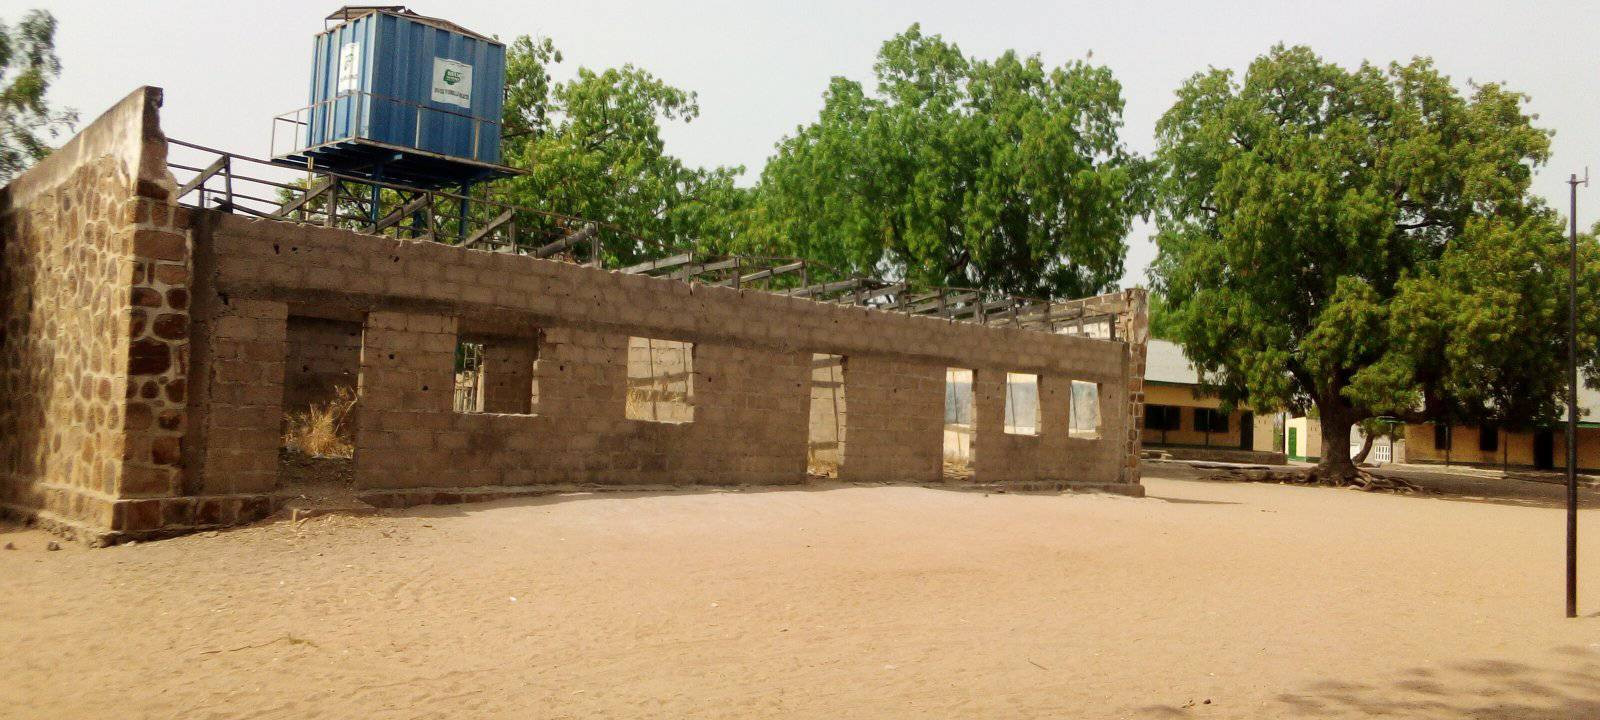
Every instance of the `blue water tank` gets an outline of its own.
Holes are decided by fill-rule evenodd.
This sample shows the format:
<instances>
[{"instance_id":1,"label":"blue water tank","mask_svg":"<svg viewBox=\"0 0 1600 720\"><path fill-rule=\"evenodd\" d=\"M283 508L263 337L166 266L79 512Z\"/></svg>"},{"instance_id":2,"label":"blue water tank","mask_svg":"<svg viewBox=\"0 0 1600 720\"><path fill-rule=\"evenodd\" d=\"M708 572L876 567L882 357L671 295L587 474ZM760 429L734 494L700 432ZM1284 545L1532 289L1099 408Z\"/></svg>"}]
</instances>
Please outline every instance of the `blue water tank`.
<instances>
[{"instance_id":1,"label":"blue water tank","mask_svg":"<svg viewBox=\"0 0 1600 720\"><path fill-rule=\"evenodd\" d=\"M315 37L309 105L275 121L273 157L291 164L424 186L439 186L479 180L506 174L501 164L501 123L505 78L505 45L444 20L421 16L398 6L349 6L328 17L338 23Z\"/></svg>"}]
</instances>

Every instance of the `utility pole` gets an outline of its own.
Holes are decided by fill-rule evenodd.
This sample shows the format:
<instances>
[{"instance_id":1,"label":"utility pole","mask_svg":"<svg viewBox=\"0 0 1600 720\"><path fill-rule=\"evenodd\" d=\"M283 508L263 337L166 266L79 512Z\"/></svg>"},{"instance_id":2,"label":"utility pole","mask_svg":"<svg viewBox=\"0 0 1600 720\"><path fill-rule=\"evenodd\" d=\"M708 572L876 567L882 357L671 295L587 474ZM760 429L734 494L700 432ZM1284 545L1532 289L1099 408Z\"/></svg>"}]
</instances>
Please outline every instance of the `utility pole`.
<instances>
[{"instance_id":1,"label":"utility pole","mask_svg":"<svg viewBox=\"0 0 1600 720\"><path fill-rule=\"evenodd\" d=\"M1577 189L1580 183L1587 186L1589 180L1587 169L1581 182L1574 172L1569 179L1570 194L1569 313L1568 342L1568 382L1566 442L1567 467L1566 566L1566 618L1577 618L1577 485L1576 474L1577 454L1576 450L1577 406L1577 292L1577 222L1576 211Z\"/></svg>"}]
</instances>

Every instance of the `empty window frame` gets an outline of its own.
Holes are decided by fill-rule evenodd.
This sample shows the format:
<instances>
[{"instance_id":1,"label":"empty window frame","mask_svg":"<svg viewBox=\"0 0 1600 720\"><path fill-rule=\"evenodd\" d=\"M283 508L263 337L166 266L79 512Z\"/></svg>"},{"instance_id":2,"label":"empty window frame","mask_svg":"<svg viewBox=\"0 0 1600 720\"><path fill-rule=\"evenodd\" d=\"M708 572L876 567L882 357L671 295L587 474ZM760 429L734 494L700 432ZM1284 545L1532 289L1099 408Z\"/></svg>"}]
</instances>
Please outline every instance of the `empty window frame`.
<instances>
[{"instance_id":1,"label":"empty window frame","mask_svg":"<svg viewBox=\"0 0 1600 720\"><path fill-rule=\"evenodd\" d=\"M1439 423L1434 425L1434 448L1437 450L1447 450L1451 449L1452 432L1448 424Z\"/></svg>"},{"instance_id":2,"label":"empty window frame","mask_svg":"<svg viewBox=\"0 0 1600 720\"><path fill-rule=\"evenodd\" d=\"M1099 438L1101 434L1101 413L1099 393L1099 385L1095 383L1073 380L1070 387L1069 410L1070 419L1069 428L1069 436L1074 438L1091 439Z\"/></svg>"},{"instance_id":3,"label":"empty window frame","mask_svg":"<svg viewBox=\"0 0 1600 720\"><path fill-rule=\"evenodd\" d=\"M455 353L453 410L459 413L473 413L480 412L483 405L482 398L483 389L482 374L483 343L468 341L458 341Z\"/></svg>"},{"instance_id":4,"label":"empty window frame","mask_svg":"<svg viewBox=\"0 0 1600 720\"><path fill-rule=\"evenodd\" d=\"M1166 431L1181 429L1181 409L1175 406L1155 405L1147 405L1145 409L1145 418L1144 423L1145 429Z\"/></svg>"},{"instance_id":5,"label":"empty window frame","mask_svg":"<svg viewBox=\"0 0 1600 720\"><path fill-rule=\"evenodd\" d=\"M624 416L631 420L675 424L692 422L694 418L693 394L694 390L694 345L687 342L630 336L627 354L627 391Z\"/></svg>"},{"instance_id":6,"label":"empty window frame","mask_svg":"<svg viewBox=\"0 0 1600 720\"><path fill-rule=\"evenodd\" d=\"M1195 430L1208 433L1227 433L1229 428L1229 415L1212 408L1195 408Z\"/></svg>"},{"instance_id":7,"label":"empty window frame","mask_svg":"<svg viewBox=\"0 0 1600 720\"><path fill-rule=\"evenodd\" d=\"M1038 376L1034 374L1007 372L1005 379L1005 433L1017 435L1036 435L1040 434L1041 418L1039 410Z\"/></svg>"},{"instance_id":8,"label":"empty window frame","mask_svg":"<svg viewBox=\"0 0 1600 720\"><path fill-rule=\"evenodd\" d=\"M538 389L537 370L539 337L514 337L484 336L461 338L457 344L455 366L455 390L453 404L455 412L530 415L536 412L538 405Z\"/></svg>"},{"instance_id":9,"label":"empty window frame","mask_svg":"<svg viewBox=\"0 0 1600 720\"><path fill-rule=\"evenodd\" d=\"M282 439L285 447L310 456L350 458L354 454L355 429L359 405L357 398L364 334L363 322L290 315L286 320L284 375L282 390L283 428ZM286 465L285 482L300 482L310 478Z\"/></svg>"},{"instance_id":10,"label":"empty window frame","mask_svg":"<svg viewBox=\"0 0 1600 720\"><path fill-rule=\"evenodd\" d=\"M837 478L844 459L846 432L846 416L845 359L841 355L812 354L811 364L810 399L807 461L809 474L820 477Z\"/></svg>"},{"instance_id":11,"label":"empty window frame","mask_svg":"<svg viewBox=\"0 0 1600 720\"><path fill-rule=\"evenodd\" d=\"M1479 450L1483 452L1495 452L1499 450L1499 427L1492 425L1483 425L1479 427L1479 435L1478 442Z\"/></svg>"},{"instance_id":12,"label":"empty window frame","mask_svg":"<svg viewBox=\"0 0 1600 720\"><path fill-rule=\"evenodd\" d=\"M959 480L970 476L974 457L975 419L973 384L974 374L971 369L947 368L945 387L945 415L943 449L944 476L950 480Z\"/></svg>"}]
</instances>

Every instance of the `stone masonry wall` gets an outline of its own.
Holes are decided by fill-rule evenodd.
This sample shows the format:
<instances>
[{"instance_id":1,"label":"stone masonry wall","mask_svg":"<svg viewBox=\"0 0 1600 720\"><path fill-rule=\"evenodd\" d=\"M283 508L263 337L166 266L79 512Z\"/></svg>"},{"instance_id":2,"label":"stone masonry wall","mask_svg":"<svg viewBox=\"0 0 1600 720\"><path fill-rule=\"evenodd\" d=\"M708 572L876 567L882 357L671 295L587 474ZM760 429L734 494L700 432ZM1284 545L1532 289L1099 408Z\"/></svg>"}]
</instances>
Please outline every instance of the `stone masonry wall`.
<instances>
[{"instance_id":1,"label":"stone masonry wall","mask_svg":"<svg viewBox=\"0 0 1600 720\"><path fill-rule=\"evenodd\" d=\"M1142 287L1115 294L1118 316L1117 336L1123 339L1127 360L1123 398L1110 398L1102 391L1102 402L1120 402L1123 406L1122 413L1125 419L1122 447L1123 465L1120 482L1137 484L1140 480L1140 461L1142 453L1142 434L1145 402L1144 383L1148 342L1148 293Z\"/></svg>"},{"instance_id":2,"label":"stone masonry wall","mask_svg":"<svg viewBox=\"0 0 1600 720\"><path fill-rule=\"evenodd\" d=\"M170 495L179 490L187 333L187 249L185 235L170 210L172 186L157 118L161 91L142 87L102 115L72 140L0 191L0 380L0 510L89 537L135 523L161 524L151 507L124 499Z\"/></svg>"}]
</instances>

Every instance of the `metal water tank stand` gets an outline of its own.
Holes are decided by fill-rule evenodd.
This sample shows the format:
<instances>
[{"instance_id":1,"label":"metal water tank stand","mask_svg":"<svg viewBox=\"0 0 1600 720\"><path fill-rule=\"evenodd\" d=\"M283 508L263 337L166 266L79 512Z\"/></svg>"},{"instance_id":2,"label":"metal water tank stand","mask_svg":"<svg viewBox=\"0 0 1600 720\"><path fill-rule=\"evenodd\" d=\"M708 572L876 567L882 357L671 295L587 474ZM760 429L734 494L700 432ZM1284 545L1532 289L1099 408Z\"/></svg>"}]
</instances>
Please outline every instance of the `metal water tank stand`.
<instances>
[{"instance_id":1,"label":"metal water tank stand","mask_svg":"<svg viewBox=\"0 0 1600 720\"><path fill-rule=\"evenodd\" d=\"M379 184L383 181L383 165L378 165L373 172L373 183L369 185L370 190L369 201L370 199L369 212L369 222L375 227L380 219L380 210L381 188Z\"/></svg>"},{"instance_id":2,"label":"metal water tank stand","mask_svg":"<svg viewBox=\"0 0 1600 720\"><path fill-rule=\"evenodd\" d=\"M459 246L465 244L467 237L467 225L469 210L469 194L472 183L463 183L460 187L460 194L461 198L459 210L459 216L457 232Z\"/></svg>"}]
</instances>

